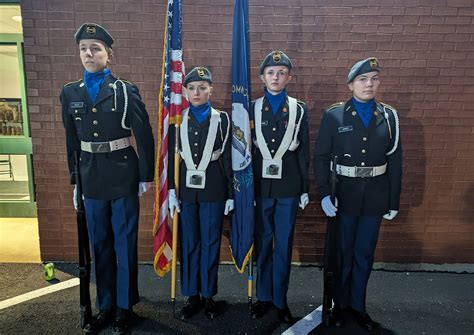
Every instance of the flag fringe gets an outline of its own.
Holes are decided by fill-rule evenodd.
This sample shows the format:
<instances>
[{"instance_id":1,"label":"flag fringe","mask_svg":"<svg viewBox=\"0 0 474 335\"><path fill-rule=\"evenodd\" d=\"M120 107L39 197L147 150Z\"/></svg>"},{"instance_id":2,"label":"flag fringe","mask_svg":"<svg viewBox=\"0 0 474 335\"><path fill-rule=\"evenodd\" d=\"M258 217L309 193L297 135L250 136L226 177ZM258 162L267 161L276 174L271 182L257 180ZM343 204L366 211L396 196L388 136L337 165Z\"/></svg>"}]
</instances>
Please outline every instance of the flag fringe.
<instances>
[{"instance_id":1,"label":"flag fringe","mask_svg":"<svg viewBox=\"0 0 474 335\"><path fill-rule=\"evenodd\" d=\"M243 261L241 268L239 268L235 259L234 260L232 249L230 245L229 247L231 250L232 259L236 268L240 274L243 274L246 266L252 254L254 245L253 243L250 248Z\"/></svg>"}]
</instances>

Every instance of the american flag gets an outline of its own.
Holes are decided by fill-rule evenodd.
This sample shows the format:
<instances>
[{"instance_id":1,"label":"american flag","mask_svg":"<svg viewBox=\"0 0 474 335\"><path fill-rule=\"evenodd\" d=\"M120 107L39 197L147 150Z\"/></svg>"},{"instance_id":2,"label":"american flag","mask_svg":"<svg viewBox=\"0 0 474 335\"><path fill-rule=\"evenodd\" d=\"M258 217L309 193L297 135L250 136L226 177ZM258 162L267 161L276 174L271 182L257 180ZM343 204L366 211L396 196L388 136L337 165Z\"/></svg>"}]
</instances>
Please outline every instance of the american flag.
<instances>
[{"instance_id":1,"label":"american flag","mask_svg":"<svg viewBox=\"0 0 474 335\"><path fill-rule=\"evenodd\" d=\"M164 34L162 77L159 98L157 158L155 176L155 182L156 190L155 195L153 228L154 240L153 246L154 252L154 266L156 274L163 276L170 270L172 258L172 231L168 217L168 178L174 176L168 176L168 132L170 124L181 123L182 110L186 108L188 104L182 94L182 84L184 77L184 64L182 58L182 7L181 0L168 0L166 22Z\"/></svg>"}]
</instances>

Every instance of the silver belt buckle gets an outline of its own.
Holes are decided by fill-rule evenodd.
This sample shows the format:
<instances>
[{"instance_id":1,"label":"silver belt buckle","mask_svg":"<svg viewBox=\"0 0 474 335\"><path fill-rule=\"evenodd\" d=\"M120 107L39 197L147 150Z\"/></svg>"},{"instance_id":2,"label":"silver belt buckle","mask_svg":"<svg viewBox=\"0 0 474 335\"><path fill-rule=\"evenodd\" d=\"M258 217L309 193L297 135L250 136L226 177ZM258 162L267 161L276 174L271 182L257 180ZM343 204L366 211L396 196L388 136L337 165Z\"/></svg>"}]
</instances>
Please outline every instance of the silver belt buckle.
<instances>
[{"instance_id":1,"label":"silver belt buckle","mask_svg":"<svg viewBox=\"0 0 474 335\"><path fill-rule=\"evenodd\" d=\"M358 177L364 178L367 177L372 177L373 175L373 167L357 167L356 165L355 170L355 176Z\"/></svg>"},{"instance_id":2,"label":"silver belt buckle","mask_svg":"<svg viewBox=\"0 0 474 335\"><path fill-rule=\"evenodd\" d=\"M91 151L94 153L104 153L111 152L110 143L108 142L92 142L91 145Z\"/></svg>"}]
</instances>

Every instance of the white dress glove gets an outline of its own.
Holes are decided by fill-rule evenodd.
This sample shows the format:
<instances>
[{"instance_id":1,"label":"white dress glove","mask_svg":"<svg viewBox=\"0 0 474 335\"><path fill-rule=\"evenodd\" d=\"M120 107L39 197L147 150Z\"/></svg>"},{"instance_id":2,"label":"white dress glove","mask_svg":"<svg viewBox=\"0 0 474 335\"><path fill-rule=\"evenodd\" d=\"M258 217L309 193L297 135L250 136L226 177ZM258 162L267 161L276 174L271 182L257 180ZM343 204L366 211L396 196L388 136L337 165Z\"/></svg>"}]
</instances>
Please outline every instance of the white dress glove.
<instances>
[{"instance_id":1,"label":"white dress glove","mask_svg":"<svg viewBox=\"0 0 474 335\"><path fill-rule=\"evenodd\" d=\"M225 204L224 215L228 215L234 208L234 200L232 199L228 199Z\"/></svg>"},{"instance_id":2,"label":"white dress glove","mask_svg":"<svg viewBox=\"0 0 474 335\"><path fill-rule=\"evenodd\" d=\"M306 207L309 202L309 197L308 193L303 193L300 197L299 206L303 211L305 207Z\"/></svg>"},{"instance_id":3,"label":"white dress glove","mask_svg":"<svg viewBox=\"0 0 474 335\"><path fill-rule=\"evenodd\" d=\"M337 198L335 198L335 204L332 203L329 195L325 197L324 197L321 202L321 206L327 217L332 217L336 216L338 201L337 203Z\"/></svg>"},{"instance_id":4,"label":"white dress glove","mask_svg":"<svg viewBox=\"0 0 474 335\"><path fill-rule=\"evenodd\" d=\"M73 204L76 211L78 209L77 194L77 185L74 185L73 196Z\"/></svg>"},{"instance_id":5,"label":"white dress glove","mask_svg":"<svg viewBox=\"0 0 474 335\"><path fill-rule=\"evenodd\" d=\"M138 195L140 197L151 188L151 182L139 182L139 186Z\"/></svg>"},{"instance_id":6,"label":"white dress glove","mask_svg":"<svg viewBox=\"0 0 474 335\"><path fill-rule=\"evenodd\" d=\"M180 212L179 200L176 195L175 189L170 189L168 195L168 205L171 218L173 218L175 208L177 213L181 213Z\"/></svg>"},{"instance_id":7,"label":"white dress glove","mask_svg":"<svg viewBox=\"0 0 474 335\"><path fill-rule=\"evenodd\" d=\"M395 217L398 213L398 211L396 210L389 210L387 214L383 215L383 219L384 218L387 220L391 220L395 218Z\"/></svg>"}]
</instances>

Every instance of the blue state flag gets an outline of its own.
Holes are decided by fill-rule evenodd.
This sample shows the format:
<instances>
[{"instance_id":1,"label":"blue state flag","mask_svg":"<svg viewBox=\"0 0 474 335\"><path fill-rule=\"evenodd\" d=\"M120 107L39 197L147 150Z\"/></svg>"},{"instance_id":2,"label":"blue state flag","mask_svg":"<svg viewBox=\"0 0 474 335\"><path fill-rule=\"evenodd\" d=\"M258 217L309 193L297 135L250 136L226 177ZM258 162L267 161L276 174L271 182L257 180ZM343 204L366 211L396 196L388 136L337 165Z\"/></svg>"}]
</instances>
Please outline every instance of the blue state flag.
<instances>
[{"instance_id":1,"label":"blue state flag","mask_svg":"<svg viewBox=\"0 0 474 335\"><path fill-rule=\"evenodd\" d=\"M251 136L249 112L250 96L250 50L248 8L248 0L235 0L234 6L232 52L232 163L234 175L234 193L235 207L233 213L231 227L231 247L233 259L238 271L242 273L252 253L253 245L254 219L254 193L251 148Z\"/></svg>"}]
</instances>

